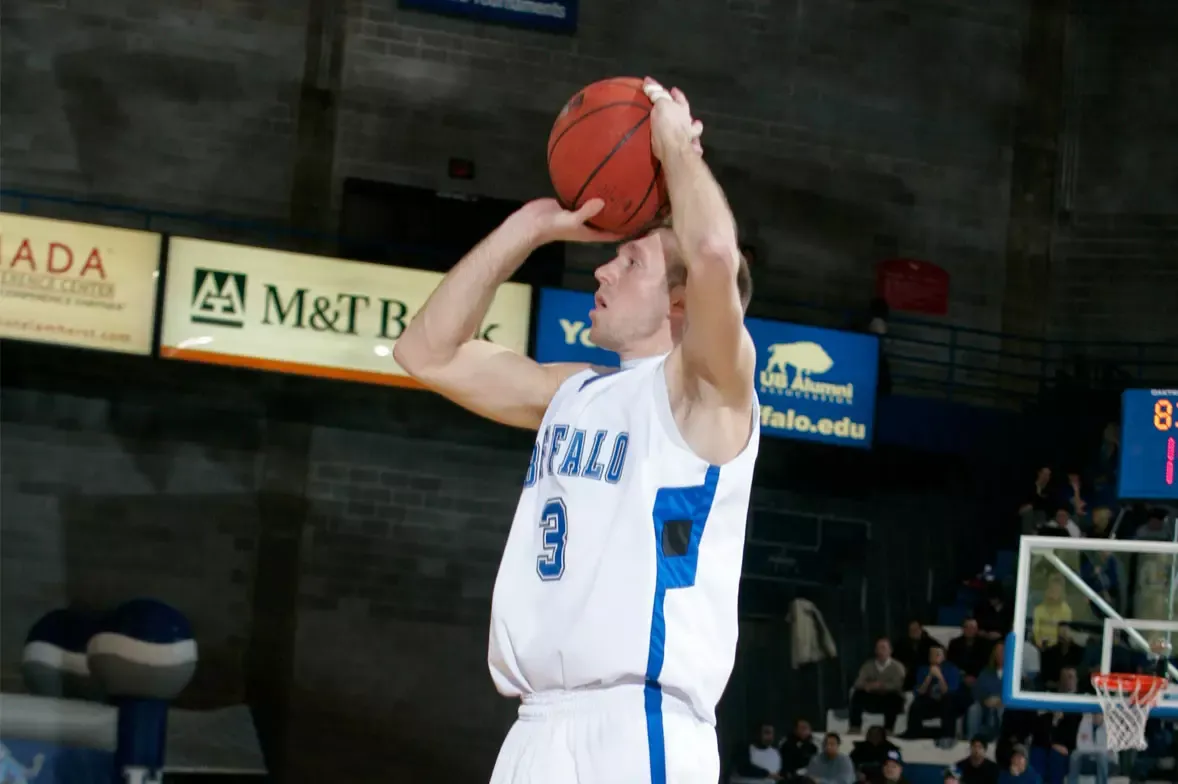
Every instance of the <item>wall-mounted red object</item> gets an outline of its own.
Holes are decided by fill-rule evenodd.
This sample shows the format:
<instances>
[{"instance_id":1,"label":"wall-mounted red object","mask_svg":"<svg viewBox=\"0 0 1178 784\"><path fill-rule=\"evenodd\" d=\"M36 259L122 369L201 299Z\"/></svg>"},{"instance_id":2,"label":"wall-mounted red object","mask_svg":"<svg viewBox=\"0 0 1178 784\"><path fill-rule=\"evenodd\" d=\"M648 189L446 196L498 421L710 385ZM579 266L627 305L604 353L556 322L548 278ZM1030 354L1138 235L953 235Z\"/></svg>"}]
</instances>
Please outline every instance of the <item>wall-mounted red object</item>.
<instances>
[{"instance_id":1,"label":"wall-mounted red object","mask_svg":"<svg viewBox=\"0 0 1178 784\"><path fill-rule=\"evenodd\" d=\"M949 287L950 275L944 269L928 261L901 258L881 261L877 266L876 287L877 296L883 298L892 310L934 315L945 315L948 311Z\"/></svg>"}]
</instances>

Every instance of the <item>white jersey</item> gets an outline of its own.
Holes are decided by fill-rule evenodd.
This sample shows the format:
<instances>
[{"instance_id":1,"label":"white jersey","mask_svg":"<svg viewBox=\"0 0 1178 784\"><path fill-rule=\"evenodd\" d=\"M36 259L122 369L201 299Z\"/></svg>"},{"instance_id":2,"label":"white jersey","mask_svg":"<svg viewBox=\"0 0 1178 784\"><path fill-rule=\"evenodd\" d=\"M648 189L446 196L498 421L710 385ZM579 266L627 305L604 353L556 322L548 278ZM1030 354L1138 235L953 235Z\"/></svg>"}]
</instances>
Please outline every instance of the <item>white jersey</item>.
<instances>
[{"instance_id":1,"label":"white jersey","mask_svg":"<svg viewBox=\"0 0 1178 784\"><path fill-rule=\"evenodd\" d=\"M750 409L753 431L744 451L723 466L713 466L690 451L673 420L664 373L665 355L631 362L615 372L581 371L564 382L550 403L538 434L494 588L488 660L495 686L505 696L644 683L650 700L662 693L682 700L700 720L715 725L714 711L733 668L738 632L737 603L753 468L759 445L759 422Z\"/></svg>"}]
</instances>

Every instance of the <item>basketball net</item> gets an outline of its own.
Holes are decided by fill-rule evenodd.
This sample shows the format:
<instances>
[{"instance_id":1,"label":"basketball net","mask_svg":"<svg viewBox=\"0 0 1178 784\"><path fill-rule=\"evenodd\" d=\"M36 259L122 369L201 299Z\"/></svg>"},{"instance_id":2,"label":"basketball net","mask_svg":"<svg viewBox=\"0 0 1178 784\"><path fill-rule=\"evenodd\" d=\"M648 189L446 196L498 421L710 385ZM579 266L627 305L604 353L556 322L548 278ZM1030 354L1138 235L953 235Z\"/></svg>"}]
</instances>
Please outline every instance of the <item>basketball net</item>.
<instances>
[{"instance_id":1,"label":"basketball net","mask_svg":"<svg viewBox=\"0 0 1178 784\"><path fill-rule=\"evenodd\" d=\"M1092 682L1104 714L1108 751L1119 751L1131 749L1145 750L1149 746L1145 737L1145 730L1150 711L1158 702L1168 683L1167 679L1154 676L1109 673L1092 675Z\"/></svg>"}]
</instances>

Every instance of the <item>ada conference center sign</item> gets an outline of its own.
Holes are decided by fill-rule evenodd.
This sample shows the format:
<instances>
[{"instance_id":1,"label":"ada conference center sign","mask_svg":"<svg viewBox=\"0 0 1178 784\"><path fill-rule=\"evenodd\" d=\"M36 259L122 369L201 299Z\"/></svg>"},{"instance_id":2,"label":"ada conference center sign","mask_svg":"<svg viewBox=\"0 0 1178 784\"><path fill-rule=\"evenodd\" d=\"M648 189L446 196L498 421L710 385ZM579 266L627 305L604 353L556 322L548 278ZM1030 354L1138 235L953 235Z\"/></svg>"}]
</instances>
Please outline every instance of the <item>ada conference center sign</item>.
<instances>
[{"instance_id":1,"label":"ada conference center sign","mask_svg":"<svg viewBox=\"0 0 1178 784\"><path fill-rule=\"evenodd\" d=\"M402 386L419 386L392 359L393 344L443 277L438 273L185 238L170 239L160 354L164 357L347 380ZM500 287L478 336L524 354L527 350L531 291L528 285L507 282Z\"/></svg>"},{"instance_id":2,"label":"ada conference center sign","mask_svg":"<svg viewBox=\"0 0 1178 784\"><path fill-rule=\"evenodd\" d=\"M6 213L0 213L0 337L141 355L151 354L156 288L161 242L160 234Z\"/></svg>"}]
</instances>

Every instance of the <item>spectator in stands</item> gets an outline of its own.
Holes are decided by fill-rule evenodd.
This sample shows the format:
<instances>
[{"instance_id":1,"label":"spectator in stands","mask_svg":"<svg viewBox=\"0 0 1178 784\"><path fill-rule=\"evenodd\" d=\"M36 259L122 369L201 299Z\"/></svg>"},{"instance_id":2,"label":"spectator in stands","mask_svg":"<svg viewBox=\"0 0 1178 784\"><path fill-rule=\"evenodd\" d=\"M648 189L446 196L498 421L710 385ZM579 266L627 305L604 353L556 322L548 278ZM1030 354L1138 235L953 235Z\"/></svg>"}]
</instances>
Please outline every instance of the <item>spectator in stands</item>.
<instances>
[{"instance_id":1,"label":"spectator in stands","mask_svg":"<svg viewBox=\"0 0 1178 784\"><path fill-rule=\"evenodd\" d=\"M1090 538L1095 538L1106 539L1111 537L1112 510L1106 506L1099 506L1094 509L1090 518L1090 526L1086 534Z\"/></svg>"},{"instance_id":2,"label":"spectator in stands","mask_svg":"<svg viewBox=\"0 0 1178 784\"><path fill-rule=\"evenodd\" d=\"M1067 508L1073 520L1078 520L1086 517L1088 510L1088 504L1083 496L1083 492L1080 473L1072 471L1068 473L1066 486L1061 494L1060 500L1063 507Z\"/></svg>"},{"instance_id":3,"label":"spectator in stands","mask_svg":"<svg viewBox=\"0 0 1178 784\"><path fill-rule=\"evenodd\" d=\"M1082 531L1072 517L1071 510L1067 504L1058 506L1051 518L1038 525L1035 531L1036 535L1043 536L1072 537L1082 537Z\"/></svg>"},{"instance_id":4,"label":"spectator in stands","mask_svg":"<svg viewBox=\"0 0 1178 784\"><path fill-rule=\"evenodd\" d=\"M1001 584L997 582L987 583L984 589L985 597L975 610L974 615L978 625L979 633L984 639L994 642L1001 640L1013 629L1013 609L1006 600L1004 590Z\"/></svg>"},{"instance_id":5,"label":"spectator in stands","mask_svg":"<svg viewBox=\"0 0 1178 784\"><path fill-rule=\"evenodd\" d=\"M958 762L956 767L959 772L961 784L997 784L1000 770L998 764L986 757L988 742L984 737L973 736L970 741L970 755Z\"/></svg>"},{"instance_id":6,"label":"spectator in stands","mask_svg":"<svg viewBox=\"0 0 1178 784\"><path fill-rule=\"evenodd\" d=\"M1174 541L1174 527L1166 519L1167 515L1165 509L1155 508L1148 511L1146 523L1139 527L1132 537L1136 540L1149 541Z\"/></svg>"},{"instance_id":7,"label":"spectator in stands","mask_svg":"<svg viewBox=\"0 0 1178 784\"><path fill-rule=\"evenodd\" d=\"M854 784L856 778L853 764L848 756L840 752L841 737L836 733L828 732L824 738L822 752L812 759L806 770L806 776L816 784Z\"/></svg>"},{"instance_id":8,"label":"spectator in stands","mask_svg":"<svg viewBox=\"0 0 1178 784\"><path fill-rule=\"evenodd\" d=\"M915 686L916 671L927 664L930 648L938 644L927 632L919 620L911 620L908 625L907 633L904 639L896 648L894 656L904 667L906 672L904 686L905 690L912 690Z\"/></svg>"},{"instance_id":9,"label":"spectator in stands","mask_svg":"<svg viewBox=\"0 0 1178 784\"><path fill-rule=\"evenodd\" d=\"M1094 553L1081 552L1080 575L1086 584L1120 614L1123 610L1125 591L1120 562L1112 553L1105 551ZM1105 614L1095 603L1090 601L1090 606L1095 617L1101 617Z\"/></svg>"},{"instance_id":10,"label":"spectator in stands","mask_svg":"<svg viewBox=\"0 0 1178 784\"><path fill-rule=\"evenodd\" d=\"M1041 779L1034 769L1028 766L1027 751L1023 745L1019 744L1012 748L1008 767L1000 773L999 784L1041 784Z\"/></svg>"},{"instance_id":11,"label":"spectator in stands","mask_svg":"<svg viewBox=\"0 0 1178 784\"><path fill-rule=\"evenodd\" d=\"M891 642L885 637L880 637L875 644L873 658L866 661L861 667L852 691L850 705L850 734L858 734L862 725L862 716L865 711L884 714L885 729L893 731L896 718L904 709L904 684L906 673L904 665L892 658Z\"/></svg>"},{"instance_id":12,"label":"spectator in stands","mask_svg":"<svg viewBox=\"0 0 1178 784\"><path fill-rule=\"evenodd\" d=\"M903 764L901 752L897 749L888 752L882 766L878 770L874 777L869 780L872 784L909 784L903 776Z\"/></svg>"},{"instance_id":13,"label":"spectator in stands","mask_svg":"<svg viewBox=\"0 0 1178 784\"><path fill-rule=\"evenodd\" d=\"M1051 503L1049 488L1052 473L1050 467L1043 466L1038 469L1034 483L1028 490L1027 496L1023 499L1018 511L1021 519L1022 533L1027 534L1033 533L1036 529L1046 518Z\"/></svg>"},{"instance_id":14,"label":"spectator in stands","mask_svg":"<svg viewBox=\"0 0 1178 784\"><path fill-rule=\"evenodd\" d=\"M1115 761L1114 753L1108 751L1106 730L1102 713L1084 714L1079 723L1075 747L1069 759L1069 784L1077 784L1084 767L1089 763L1095 772L1096 784L1108 784L1110 759Z\"/></svg>"},{"instance_id":15,"label":"spectator in stands","mask_svg":"<svg viewBox=\"0 0 1178 784\"><path fill-rule=\"evenodd\" d=\"M959 784L960 780L960 773L956 767L946 767L943 772L943 784Z\"/></svg>"},{"instance_id":16,"label":"spectator in stands","mask_svg":"<svg viewBox=\"0 0 1178 784\"><path fill-rule=\"evenodd\" d=\"M957 666L962 673L964 685L971 689L979 674L989 661L992 646L978 636L979 627L976 619L968 618L962 623L961 635L950 641L947 656L948 660Z\"/></svg>"},{"instance_id":17,"label":"spectator in stands","mask_svg":"<svg viewBox=\"0 0 1178 784\"><path fill-rule=\"evenodd\" d=\"M768 784L782 779L782 757L775 744L775 728L771 723L763 722L757 729L752 740L746 744L740 744L734 749L730 762L730 784Z\"/></svg>"},{"instance_id":18,"label":"spectator in stands","mask_svg":"<svg viewBox=\"0 0 1178 784\"><path fill-rule=\"evenodd\" d=\"M955 665L946 661L944 649L938 645L930 649L928 663L917 671L914 701L909 708L906 737L911 738L925 737L924 721L938 717L941 723L936 735L944 742L951 742L956 734L956 720L961 713L962 675Z\"/></svg>"},{"instance_id":19,"label":"spectator in stands","mask_svg":"<svg viewBox=\"0 0 1178 784\"><path fill-rule=\"evenodd\" d=\"M899 753L899 748L888 740L886 730L880 726L874 726L869 728L864 740L855 743L850 756L851 760L855 767L859 781L863 782L877 778L879 772L890 753Z\"/></svg>"},{"instance_id":20,"label":"spectator in stands","mask_svg":"<svg viewBox=\"0 0 1178 784\"><path fill-rule=\"evenodd\" d=\"M1070 769L1070 756L1075 747L1081 715L1051 711L1041 711L1036 718L1032 733L1030 764L1039 774L1045 784L1062 784ZM1057 692L1075 694L1078 681L1076 669L1068 667L1061 671Z\"/></svg>"},{"instance_id":21,"label":"spectator in stands","mask_svg":"<svg viewBox=\"0 0 1178 784\"><path fill-rule=\"evenodd\" d=\"M1070 625L1061 622L1058 626L1058 635L1055 643L1044 648L1041 655L1041 667L1040 674L1046 690L1055 690L1060 684L1062 671L1066 668L1074 669L1082 663L1085 650L1074 642Z\"/></svg>"},{"instance_id":22,"label":"spectator in stands","mask_svg":"<svg viewBox=\"0 0 1178 784\"><path fill-rule=\"evenodd\" d=\"M796 778L805 771L814 756L818 754L818 747L812 736L812 729L808 721L802 719L798 719L791 735L782 741L779 750L781 754L783 775L789 778Z\"/></svg>"},{"instance_id":23,"label":"spectator in stands","mask_svg":"<svg viewBox=\"0 0 1178 784\"><path fill-rule=\"evenodd\" d=\"M1055 643L1058 637L1058 627L1060 623L1069 623L1072 619L1071 606L1066 602L1064 577L1058 574L1052 574L1048 579L1043 601L1035 607L1032 614L1033 624L1032 633L1034 642L1041 650Z\"/></svg>"},{"instance_id":24,"label":"spectator in stands","mask_svg":"<svg viewBox=\"0 0 1178 784\"><path fill-rule=\"evenodd\" d=\"M973 686L972 695L973 701L967 710L965 720L965 735L972 738L984 737L990 740L998 736L1001 725L1003 709L1002 702L1002 671L1004 664L1004 643L998 643L993 647L988 665L979 675Z\"/></svg>"}]
</instances>

